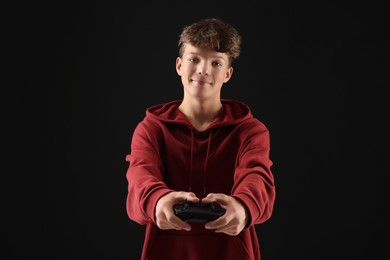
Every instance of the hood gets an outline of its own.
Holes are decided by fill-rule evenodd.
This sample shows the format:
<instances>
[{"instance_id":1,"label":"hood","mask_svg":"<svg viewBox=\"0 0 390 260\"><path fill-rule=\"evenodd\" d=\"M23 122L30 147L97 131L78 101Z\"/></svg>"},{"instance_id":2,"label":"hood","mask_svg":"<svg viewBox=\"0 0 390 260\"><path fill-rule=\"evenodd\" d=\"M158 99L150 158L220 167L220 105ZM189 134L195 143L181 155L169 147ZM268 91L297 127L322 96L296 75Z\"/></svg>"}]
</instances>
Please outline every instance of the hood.
<instances>
[{"instance_id":1,"label":"hood","mask_svg":"<svg viewBox=\"0 0 390 260\"><path fill-rule=\"evenodd\" d=\"M214 120L206 130L217 127L222 126L228 125L237 124L245 120L253 117L250 109L247 105L242 102L236 100L222 99L221 102L222 102L223 110ZM172 123L185 125L193 129L193 127L186 117L178 108L182 101L183 100L176 100L167 103L161 104L156 105L151 107L146 110L146 116L150 119L158 120L167 123Z\"/></svg>"}]
</instances>

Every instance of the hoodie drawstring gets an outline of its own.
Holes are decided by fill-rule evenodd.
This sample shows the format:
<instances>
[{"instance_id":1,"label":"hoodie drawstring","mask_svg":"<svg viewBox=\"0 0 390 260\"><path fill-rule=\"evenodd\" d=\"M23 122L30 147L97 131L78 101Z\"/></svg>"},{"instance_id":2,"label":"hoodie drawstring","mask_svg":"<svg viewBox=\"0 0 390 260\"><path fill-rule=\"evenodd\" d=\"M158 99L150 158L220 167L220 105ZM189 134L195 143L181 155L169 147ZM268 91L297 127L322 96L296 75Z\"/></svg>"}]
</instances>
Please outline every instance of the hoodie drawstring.
<instances>
[{"instance_id":1,"label":"hoodie drawstring","mask_svg":"<svg viewBox=\"0 0 390 260\"><path fill-rule=\"evenodd\" d=\"M191 135L191 143L190 160L190 169L189 186L189 192L191 192L192 188L192 176L193 172L192 174L193 164L193 152L194 140L194 136L193 131L194 130L190 129Z\"/></svg>"},{"instance_id":2,"label":"hoodie drawstring","mask_svg":"<svg viewBox=\"0 0 390 260\"><path fill-rule=\"evenodd\" d=\"M211 129L209 134L208 141L207 149L206 154L205 162L204 166L203 183L204 187L203 188L204 192L204 196L206 196L206 181L207 169L209 154L211 141L212 133L213 129Z\"/></svg>"}]
</instances>

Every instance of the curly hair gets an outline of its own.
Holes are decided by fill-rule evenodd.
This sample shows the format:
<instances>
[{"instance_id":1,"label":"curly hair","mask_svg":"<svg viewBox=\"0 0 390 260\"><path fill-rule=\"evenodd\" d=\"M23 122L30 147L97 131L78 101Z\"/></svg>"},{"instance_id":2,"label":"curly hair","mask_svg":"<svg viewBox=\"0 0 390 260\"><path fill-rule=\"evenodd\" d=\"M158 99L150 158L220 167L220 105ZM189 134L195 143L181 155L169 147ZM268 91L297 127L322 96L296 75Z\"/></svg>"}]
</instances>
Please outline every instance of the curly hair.
<instances>
[{"instance_id":1,"label":"curly hair","mask_svg":"<svg viewBox=\"0 0 390 260\"><path fill-rule=\"evenodd\" d=\"M186 44L190 44L196 47L201 48L210 48L217 52L226 53L229 58L229 64L239 57L240 53L241 36L235 28L231 25L217 18L206 18L192 24L184 27L179 37L178 48L179 46L179 56L182 57Z\"/></svg>"}]
</instances>

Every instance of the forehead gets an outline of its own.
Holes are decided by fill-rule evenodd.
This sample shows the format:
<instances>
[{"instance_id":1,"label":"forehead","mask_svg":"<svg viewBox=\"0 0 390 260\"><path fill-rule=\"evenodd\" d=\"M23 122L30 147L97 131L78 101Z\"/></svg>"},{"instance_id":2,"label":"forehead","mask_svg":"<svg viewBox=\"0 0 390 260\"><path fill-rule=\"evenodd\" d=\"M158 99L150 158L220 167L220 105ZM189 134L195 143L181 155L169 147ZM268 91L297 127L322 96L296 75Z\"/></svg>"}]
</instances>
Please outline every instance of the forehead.
<instances>
[{"instance_id":1,"label":"forehead","mask_svg":"<svg viewBox=\"0 0 390 260\"><path fill-rule=\"evenodd\" d=\"M190 44L186 44L183 55L185 56L188 55L196 55L201 56L207 58L214 58L223 59L227 61L228 59L228 55L225 53L217 52L214 50L210 48L202 48L196 47Z\"/></svg>"}]
</instances>

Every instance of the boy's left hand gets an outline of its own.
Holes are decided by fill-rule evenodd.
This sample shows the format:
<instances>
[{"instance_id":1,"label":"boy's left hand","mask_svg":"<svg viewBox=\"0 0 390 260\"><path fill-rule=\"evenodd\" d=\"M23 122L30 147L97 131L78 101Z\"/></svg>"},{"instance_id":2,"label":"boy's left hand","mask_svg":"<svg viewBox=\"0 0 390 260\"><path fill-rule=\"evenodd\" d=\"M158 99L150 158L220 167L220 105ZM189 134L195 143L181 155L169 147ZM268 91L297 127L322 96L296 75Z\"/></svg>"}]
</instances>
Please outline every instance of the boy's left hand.
<instances>
[{"instance_id":1,"label":"boy's left hand","mask_svg":"<svg viewBox=\"0 0 390 260\"><path fill-rule=\"evenodd\" d=\"M210 203L215 202L219 203L222 207L226 209L225 214L219 218L206 224L204 228L213 230L217 232L225 233L229 235L234 236L238 235L246 226L248 221L248 217L246 207L242 202L235 198L222 193L211 193L201 200L202 203Z\"/></svg>"}]
</instances>

